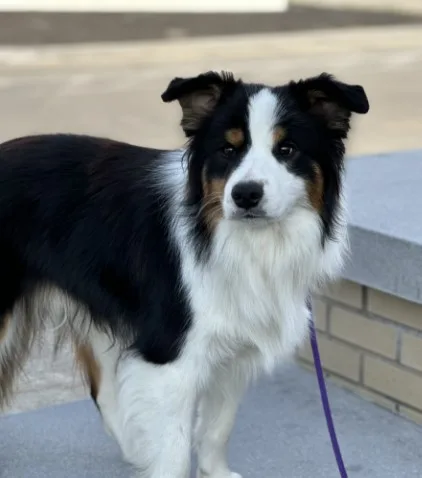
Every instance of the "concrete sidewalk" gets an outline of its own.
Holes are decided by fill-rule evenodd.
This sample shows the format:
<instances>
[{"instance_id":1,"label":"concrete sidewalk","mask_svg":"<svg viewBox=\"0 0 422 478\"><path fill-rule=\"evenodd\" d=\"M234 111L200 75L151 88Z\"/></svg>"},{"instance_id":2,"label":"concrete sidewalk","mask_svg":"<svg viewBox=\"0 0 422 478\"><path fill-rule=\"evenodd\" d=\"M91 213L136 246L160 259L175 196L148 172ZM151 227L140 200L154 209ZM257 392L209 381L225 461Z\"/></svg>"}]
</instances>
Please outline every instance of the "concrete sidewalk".
<instances>
[{"instance_id":1,"label":"concrete sidewalk","mask_svg":"<svg viewBox=\"0 0 422 478\"><path fill-rule=\"evenodd\" d=\"M235 471L242 473L244 478L335 478L339 476L333 456L319 397L315 375L292 365L280 371L271 379L263 379L250 391L241 407L230 446L229 460ZM127 465L122 462L117 446L103 431L97 411L92 403L83 401L0 419L2 441L0 448L0 478L121 478L131 476ZM422 471L422 455L420 451L422 428L360 399L331 385L329 391L338 434L350 478L420 478Z\"/></svg>"},{"instance_id":2,"label":"concrete sidewalk","mask_svg":"<svg viewBox=\"0 0 422 478\"><path fill-rule=\"evenodd\" d=\"M294 64L309 60L313 63L319 62L323 66L326 58L336 58L341 62L347 61L349 57L353 60L359 55L368 55L385 61L385 53L394 62L397 55L409 55L422 49L422 29L418 26L395 26L340 29L331 29L318 32L294 32L279 34L274 33L211 37L187 39L160 40L112 43L114 42L68 45L18 46L0 47L0 71L3 75L34 73L50 73L55 70L69 70L68 73L85 69L92 71L99 67L106 70L165 67L173 69L192 64L208 64L212 68L218 69L222 61L228 64L244 61L288 61Z\"/></svg>"},{"instance_id":3,"label":"concrete sidewalk","mask_svg":"<svg viewBox=\"0 0 422 478\"><path fill-rule=\"evenodd\" d=\"M421 125L422 121L422 29L408 28L367 29L282 35L270 35L228 39L202 39L190 42L189 48L181 41L136 44L111 47L109 55L105 46L84 47L67 49L28 50L0 49L0 141L24 134L60 131L100 135L156 147L179 147L184 141L178 126L180 115L177 105L167 105L161 102L160 95L174 76L194 75L212 69L227 69L249 81L282 83L292 79L327 71L343 80L364 85L371 103L370 115L355 118L349 149L350 154L370 153L422 147ZM70 351L66 350L52 365L49 339L33 357L26 368L27 379L22 379L18 396L11 411L21 411L84 397L86 393L78 377L74 378ZM146 57L155 56L153 62Z\"/></svg>"}]
</instances>

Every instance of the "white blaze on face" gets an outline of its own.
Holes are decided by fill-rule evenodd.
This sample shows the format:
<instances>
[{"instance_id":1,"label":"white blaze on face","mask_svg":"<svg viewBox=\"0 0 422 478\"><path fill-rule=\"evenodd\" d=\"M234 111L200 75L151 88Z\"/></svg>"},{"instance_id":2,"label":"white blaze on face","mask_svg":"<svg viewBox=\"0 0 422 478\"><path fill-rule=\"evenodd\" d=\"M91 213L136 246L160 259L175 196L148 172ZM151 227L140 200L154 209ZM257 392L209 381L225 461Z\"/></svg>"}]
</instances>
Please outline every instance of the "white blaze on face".
<instances>
[{"instance_id":1,"label":"white blaze on face","mask_svg":"<svg viewBox=\"0 0 422 478\"><path fill-rule=\"evenodd\" d=\"M254 95L250 97L248 109L249 118L248 125L251 141L251 145L237 169L233 171L230 178L225 187L223 208L225 217L230 218L236 213L237 209L231 195L232 190L235 185L242 182L256 181L264 185L264 196L259 206L265 213L267 217L274 219L281 219L306 193L305 181L301 178L288 171L285 164L277 160L273 153L274 146L274 131L278 120L282 115L283 108L277 96L268 88L264 88Z\"/></svg>"}]
</instances>

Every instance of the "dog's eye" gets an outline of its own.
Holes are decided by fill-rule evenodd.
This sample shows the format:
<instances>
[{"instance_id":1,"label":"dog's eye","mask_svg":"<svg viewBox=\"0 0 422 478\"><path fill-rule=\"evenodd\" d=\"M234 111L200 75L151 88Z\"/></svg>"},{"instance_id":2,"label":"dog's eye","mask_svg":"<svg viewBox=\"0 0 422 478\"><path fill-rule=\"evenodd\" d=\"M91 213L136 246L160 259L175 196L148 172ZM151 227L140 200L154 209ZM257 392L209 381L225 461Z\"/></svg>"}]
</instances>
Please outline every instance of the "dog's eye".
<instances>
[{"instance_id":1,"label":"dog's eye","mask_svg":"<svg viewBox=\"0 0 422 478\"><path fill-rule=\"evenodd\" d=\"M279 145L278 150L278 155L284 159L288 159L294 157L297 152L298 151L296 146L292 143L283 143Z\"/></svg>"},{"instance_id":2,"label":"dog's eye","mask_svg":"<svg viewBox=\"0 0 422 478\"><path fill-rule=\"evenodd\" d=\"M229 145L225 145L222 149L222 153L226 158L230 158L236 155L236 150L233 146Z\"/></svg>"}]
</instances>

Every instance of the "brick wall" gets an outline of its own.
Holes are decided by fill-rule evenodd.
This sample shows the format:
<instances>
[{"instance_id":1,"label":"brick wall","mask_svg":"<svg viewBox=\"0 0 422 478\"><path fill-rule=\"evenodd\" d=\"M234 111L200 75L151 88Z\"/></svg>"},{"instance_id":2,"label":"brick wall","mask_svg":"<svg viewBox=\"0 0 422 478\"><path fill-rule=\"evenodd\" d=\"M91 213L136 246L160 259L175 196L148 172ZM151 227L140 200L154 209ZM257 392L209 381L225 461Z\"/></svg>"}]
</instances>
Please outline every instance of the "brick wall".
<instances>
[{"instance_id":1,"label":"brick wall","mask_svg":"<svg viewBox=\"0 0 422 478\"><path fill-rule=\"evenodd\" d=\"M321 296L314 298L314 309L322 358L325 370L330 379L369 400L422 424L422 306L351 282L343 281L332 287ZM310 347L307 343L299 352L299 361L308 367L313 364Z\"/></svg>"}]
</instances>

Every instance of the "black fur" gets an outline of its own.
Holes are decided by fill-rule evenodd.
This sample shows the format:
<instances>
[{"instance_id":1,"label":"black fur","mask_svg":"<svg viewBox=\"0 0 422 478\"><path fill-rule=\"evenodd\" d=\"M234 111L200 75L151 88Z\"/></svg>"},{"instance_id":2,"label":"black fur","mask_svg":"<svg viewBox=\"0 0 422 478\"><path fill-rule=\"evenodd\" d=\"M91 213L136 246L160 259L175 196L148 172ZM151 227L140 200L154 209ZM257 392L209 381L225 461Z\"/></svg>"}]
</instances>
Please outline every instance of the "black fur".
<instances>
[{"instance_id":1,"label":"black fur","mask_svg":"<svg viewBox=\"0 0 422 478\"><path fill-rule=\"evenodd\" d=\"M189 325L189 313L181 287L179 258L168 238L168 220L164 217L166 198L151 184L150 171L158 166L160 152L107 140L81 136L61 135L48 135L15 140L0 145L0 317L4 317L17 300L37 286L48 283L56 285L88 308L94 322L101 326L105 322L117 336L148 360L157 363L164 363L177 357L184 334Z\"/></svg>"}]
</instances>

